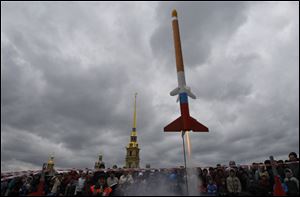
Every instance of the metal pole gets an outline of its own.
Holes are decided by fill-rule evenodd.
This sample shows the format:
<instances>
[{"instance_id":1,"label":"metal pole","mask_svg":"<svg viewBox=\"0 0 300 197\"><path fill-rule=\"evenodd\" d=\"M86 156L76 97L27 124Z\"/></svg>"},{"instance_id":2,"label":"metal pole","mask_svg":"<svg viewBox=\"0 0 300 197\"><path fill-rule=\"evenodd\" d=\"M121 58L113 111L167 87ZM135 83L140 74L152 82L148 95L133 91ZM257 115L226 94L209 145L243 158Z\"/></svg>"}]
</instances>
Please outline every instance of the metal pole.
<instances>
[{"instance_id":1,"label":"metal pole","mask_svg":"<svg viewBox=\"0 0 300 197\"><path fill-rule=\"evenodd\" d=\"M185 171L186 177L186 187L187 195L189 195L188 182L188 177L187 179L188 173L187 175L186 160L185 145L184 139L185 131L182 131L183 146L184 158Z\"/></svg>"}]
</instances>

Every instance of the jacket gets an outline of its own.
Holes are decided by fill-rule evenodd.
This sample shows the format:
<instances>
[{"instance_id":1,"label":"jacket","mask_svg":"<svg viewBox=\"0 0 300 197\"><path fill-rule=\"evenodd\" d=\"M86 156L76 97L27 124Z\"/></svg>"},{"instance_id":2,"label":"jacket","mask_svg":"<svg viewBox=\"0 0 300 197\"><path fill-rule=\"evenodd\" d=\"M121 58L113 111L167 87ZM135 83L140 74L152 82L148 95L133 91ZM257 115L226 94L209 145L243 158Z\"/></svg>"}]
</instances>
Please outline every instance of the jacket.
<instances>
[{"instance_id":1,"label":"jacket","mask_svg":"<svg viewBox=\"0 0 300 197\"><path fill-rule=\"evenodd\" d=\"M233 177L229 176L229 178L228 176L226 180L227 184L227 189L229 193L240 193L241 191L241 184L239 179L237 178L239 177Z\"/></svg>"}]
</instances>

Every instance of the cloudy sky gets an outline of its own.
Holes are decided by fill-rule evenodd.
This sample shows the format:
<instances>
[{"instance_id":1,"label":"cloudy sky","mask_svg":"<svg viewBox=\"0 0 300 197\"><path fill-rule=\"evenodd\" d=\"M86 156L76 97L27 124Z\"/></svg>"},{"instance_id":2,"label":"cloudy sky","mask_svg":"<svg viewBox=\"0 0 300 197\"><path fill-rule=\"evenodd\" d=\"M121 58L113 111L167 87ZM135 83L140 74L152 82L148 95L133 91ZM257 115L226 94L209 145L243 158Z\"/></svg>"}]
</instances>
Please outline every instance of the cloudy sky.
<instances>
[{"instance_id":1,"label":"cloudy sky","mask_svg":"<svg viewBox=\"0 0 300 197\"><path fill-rule=\"evenodd\" d=\"M108 168L115 164L122 167L125 159L125 147L128 143L132 125L134 92L138 92L137 108L137 123L138 139L141 149L140 155L142 168L148 163L153 167L167 167L183 165L182 142L180 133L163 133L163 127L179 116L179 104L168 93L177 86L177 81L171 23L171 12L174 7L178 10L180 29L187 83L197 96L197 100L190 100L190 114L209 128L209 133L191 133L192 163L198 166L228 164L229 159L244 164L265 160L271 155L281 159L287 159L290 151L298 152L299 146L299 2L129 2L125 3L97 2L36 2L32 3L18 2L1 2L1 170L39 169L51 153L55 154L56 167L65 168L92 168L100 151Z\"/></svg>"}]
</instances>

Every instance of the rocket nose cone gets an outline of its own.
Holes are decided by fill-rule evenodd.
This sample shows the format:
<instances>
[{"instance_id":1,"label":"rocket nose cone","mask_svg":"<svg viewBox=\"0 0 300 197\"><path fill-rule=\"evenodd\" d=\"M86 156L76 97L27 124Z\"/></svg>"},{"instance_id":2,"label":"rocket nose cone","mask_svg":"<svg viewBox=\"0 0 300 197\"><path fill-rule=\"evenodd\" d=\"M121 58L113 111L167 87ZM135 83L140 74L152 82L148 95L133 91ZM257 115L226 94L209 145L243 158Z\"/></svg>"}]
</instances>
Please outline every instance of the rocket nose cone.
<instances>
[{"instance_id":1,"label":"rocket nose cone","mask_svg":"<svg viewBox=\"0 0 300 197\"><path fill-rule=\"evenodd\" d=\"M175 8L172 12L172 17L177 17L177 12Z\"/></svg>"}]
</instances>

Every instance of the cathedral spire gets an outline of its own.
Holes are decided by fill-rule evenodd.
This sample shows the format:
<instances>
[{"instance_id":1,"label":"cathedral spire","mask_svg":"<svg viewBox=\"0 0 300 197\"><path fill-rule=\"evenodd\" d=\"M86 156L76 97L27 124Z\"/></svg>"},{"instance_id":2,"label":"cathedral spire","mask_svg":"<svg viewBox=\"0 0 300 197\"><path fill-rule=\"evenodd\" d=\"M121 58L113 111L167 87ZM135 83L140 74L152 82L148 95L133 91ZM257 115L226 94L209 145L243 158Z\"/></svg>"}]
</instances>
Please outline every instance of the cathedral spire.
<instances>
[{"instance_id":1,"label":"cathedral spire","mask_svg":"<svg viewBox=\"0 0 300 197\"><path fill-rule=\"evenodd\" d=\"M134 111L133 124L133 132L136 128L136 103L137 93L135 93L134 106Z\"/></svg>"},{"instance_id":2,"label":"cathedral spire","mask_svg":"<svg viewBox=\"0 0 300 197\"><path fill-rule=\"evenodd\" d=\"M130 141L126 149L127 150L125 162L126 162L125 166L128 168L139 168L139 160L140 162L139 156L139 152L140 150L137 141L136 121L137 112L136 107L137 93L135 93L134 96L134 108L133 121L133 125L130 138Z\"/></svg>"},{"instance_id":3,"label":"cathedral spire","mask_svg":"<svg viewBox=\"0 0 300 197\"><path fill-rule=\"evenodd\" d=\"M138 147L137 138L136 123L136 103L137 93L135 93L134 98L134 108L133 121L133 125L131 133L130 141L129 146L134 147Z\"/></svg>"}]
</instances>

